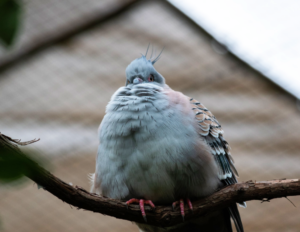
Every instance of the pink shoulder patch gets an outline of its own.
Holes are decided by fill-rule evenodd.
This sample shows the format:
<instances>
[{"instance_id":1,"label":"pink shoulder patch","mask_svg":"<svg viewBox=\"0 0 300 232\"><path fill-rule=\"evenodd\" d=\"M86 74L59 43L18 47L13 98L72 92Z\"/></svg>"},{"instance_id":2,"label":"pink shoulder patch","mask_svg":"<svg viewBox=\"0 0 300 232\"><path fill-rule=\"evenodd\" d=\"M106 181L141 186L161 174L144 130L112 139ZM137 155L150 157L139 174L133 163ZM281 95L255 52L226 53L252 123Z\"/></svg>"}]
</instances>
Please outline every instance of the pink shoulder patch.
<instances>
[{"instance_id":1,"label":"pink shoulder patch","mask_svg":"<svg viewBox=\"0 0 300 232\"><path fill-rule=\"evenodd\" d=\"M186 115L194 115L191 113L193 113L191 105L189 99L190 98L186 96L180 92L175 91L171 89L166 89L164 92L168 97L171 107L175 107L179 108L182 113Z\"/></svg>"}]
</instances>

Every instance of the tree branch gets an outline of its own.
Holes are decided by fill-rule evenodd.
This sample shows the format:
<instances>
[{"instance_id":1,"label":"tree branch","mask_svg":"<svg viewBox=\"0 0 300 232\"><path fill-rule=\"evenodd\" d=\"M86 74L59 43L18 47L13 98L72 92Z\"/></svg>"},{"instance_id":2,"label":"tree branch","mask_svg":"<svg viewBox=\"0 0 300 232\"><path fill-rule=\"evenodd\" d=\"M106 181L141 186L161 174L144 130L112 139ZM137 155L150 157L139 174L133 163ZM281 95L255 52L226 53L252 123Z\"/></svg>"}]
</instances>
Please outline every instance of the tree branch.
<instances>
[{"instance_id":1,"label":"tree branch","mask_svg":"<svg viewBox=\"0 0 300 232\"><path fill-rule=\"evenodd\" d=\"M116 200L90 193L79 186L73 187L53 175L38 164L29 158L17 148L15 144L20 144L20 140L14 140L0 133L0 148L6 148L14 151L11 155L16 156L15 158L21 159L25 168L23 174L63 201L78 208L87 210L127 220L141 223L145 223L139 209L139 205L130 205L127 210L126 203ZM249 181L229 186L205 198L193 202L194 209L191 213L186 207L185 213L186 213L185 219L189 220L219 209L226 207L236 202L240 202L254 200L260 200L264 201L289 196L300 195L300 179L281 179L283 180L262 181L258 182L254 181ZM172 211L171 205L167 206L157 206L153 212L149 206L145 206L147 216L148 224L161 227L165 227L175 225L182 222L180 210ZM8 153L0 152L0 162L5 159ZM37 141L33 139L30 143Z\"/></svg>"}]
</instances>

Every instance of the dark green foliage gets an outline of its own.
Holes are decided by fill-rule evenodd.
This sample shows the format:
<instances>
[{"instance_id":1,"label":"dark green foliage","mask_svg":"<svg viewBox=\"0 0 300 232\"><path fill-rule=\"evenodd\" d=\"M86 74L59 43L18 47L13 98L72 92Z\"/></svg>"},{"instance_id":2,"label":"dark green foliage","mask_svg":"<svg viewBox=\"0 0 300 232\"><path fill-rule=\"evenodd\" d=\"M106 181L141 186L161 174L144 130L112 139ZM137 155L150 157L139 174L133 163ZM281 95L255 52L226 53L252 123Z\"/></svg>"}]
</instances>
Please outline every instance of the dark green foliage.
<instances>
[{"instance_id":1,"label":"dark green foliage","mask_svg":"<svg viewBox=\"0 0 300 232\"><path fill-rule=\"evenodd\" d=\"M13 181L18 180L23 177L24 173L26 173L24 162L26 162L26 159L18 154L15 154L18 152L11 149L9 149L4 147L0 147L0 181L3 182L9 182Z\"/></svg>"},{"instance_id":2,"label":"dark green foliage","mask_svg":"<svg viewBox=\"0 0 300 232\"><path fill-rule=\"evenodd\" d=\"M10 47L13 43L17 33L18 27L19 29L20 20L21 8L20 3L16 0L0 0L0 40L5 46Z\"/></svg>"}]
</instances>

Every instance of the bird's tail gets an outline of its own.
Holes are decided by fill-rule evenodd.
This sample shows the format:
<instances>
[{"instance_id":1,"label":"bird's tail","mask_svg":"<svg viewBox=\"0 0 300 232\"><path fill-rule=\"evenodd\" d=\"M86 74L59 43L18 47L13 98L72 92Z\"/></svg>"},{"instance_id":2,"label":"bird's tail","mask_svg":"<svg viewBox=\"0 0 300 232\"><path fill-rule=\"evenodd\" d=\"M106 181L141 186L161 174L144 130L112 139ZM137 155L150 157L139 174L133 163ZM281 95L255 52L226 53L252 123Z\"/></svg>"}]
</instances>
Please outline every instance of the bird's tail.
<instances>
[{"instance_id":1,"label":"bird's tail","mask_svg":"<svg viewBox=\"0 0 300 232\"><path fill-rule=\"evenodd\" d=\"M231 217L235 224L237 232L244 232L243 227L237 206L238 205L234 204L229 207L220 211L210 213L199 218L176 226L163 228L155 227L145 224L138 224L139 228L140 228L140 232L196 232L233 232L231 221Z\"/></svg>"},{"instance_id":2,"label":"bird's tail","mask_svg":"<svg viewBox=\"0 0 300 232\"><path fill-rule=\"evenodd\" d=\"M234 205L231 205L228 209L230 216L233 219L237 232L244 232L244 231L242 223L238 209L236 204L232 204Z\"/></svg>"}]
</instances>

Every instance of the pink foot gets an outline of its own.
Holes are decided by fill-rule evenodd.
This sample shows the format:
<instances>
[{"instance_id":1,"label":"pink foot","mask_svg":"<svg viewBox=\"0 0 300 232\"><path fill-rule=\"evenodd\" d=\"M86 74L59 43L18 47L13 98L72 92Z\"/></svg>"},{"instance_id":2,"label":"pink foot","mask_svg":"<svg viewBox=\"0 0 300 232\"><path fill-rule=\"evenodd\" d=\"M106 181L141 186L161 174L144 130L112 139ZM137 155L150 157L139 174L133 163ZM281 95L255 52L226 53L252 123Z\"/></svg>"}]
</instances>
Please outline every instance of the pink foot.
<instances>
[{"instance_id":1,"label":"pink foot","mask_svg":"<svg viewBox=\"0 0 300 232\"><path fill-rule=\"evenodd\" d=\"M182 199L179 200L181 201L177 201L173 202L172 206L173 210L174 211L177 204L179 203L180 207L180 211L184 222L185 211L184 213L184 200ZM186 198L186 203L187 201L190 210L193 210L193 206L190 200L188 199L190 198Z\"/></svg>"},{"instance_id":2,"label":"pink foot","mask_svg":"<svg viewBox=\"0 0 300 232\"><path fill-rule=\"evenodd\" d=\"M135 198L131 199L126 202L127 206L127 207L132 203L139 203L140 209L143 217L146 222L147 222L146 213L145 214L144 204L146 204L150 205L152 209L155 209L155 206L151 200L137 199L133 199Z\"/></svg>"}]
</instances>

